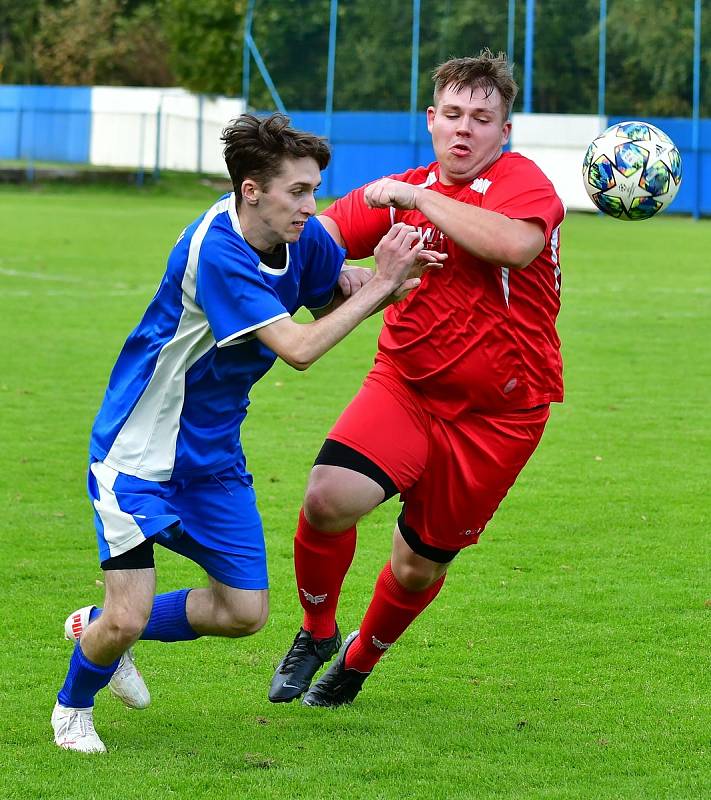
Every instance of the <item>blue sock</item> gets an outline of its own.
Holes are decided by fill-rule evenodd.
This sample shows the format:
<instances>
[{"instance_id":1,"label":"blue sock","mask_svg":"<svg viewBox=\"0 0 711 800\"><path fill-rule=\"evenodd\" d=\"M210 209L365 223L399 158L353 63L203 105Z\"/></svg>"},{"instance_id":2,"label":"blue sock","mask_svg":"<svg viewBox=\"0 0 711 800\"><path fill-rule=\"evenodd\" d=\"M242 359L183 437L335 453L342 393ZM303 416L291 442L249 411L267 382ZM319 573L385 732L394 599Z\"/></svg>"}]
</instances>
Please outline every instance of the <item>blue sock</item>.
<instances>
[{"instance_id":1,"label":"blue sock","mask_svg":"<svg viewBox=\"0 0 711 800\"><path fill-rule=\"evenodd\" d=\"M86 708L94 706L94 697L98 691L107 685L118 665L120 658L108 666L97 665L90 661L84 654L78 642L71 656L68 673L63 686L57 696L60 704L66 707L75 708Z\"/></svg>"},{"instance_id":2,"label":"blue sock","mask_svg":"<svg viewBox=\"0 0 711 800\"><path fill-rule=\"evenodd\" d=\"M165 642L186 641L197 639L200 635L193 630L188 621L186 611L187 596L191 589L185 589L155 596L150 618L143 633L140 638L144 640L157 640ZM89 622L93 621L102 614L102 608L95 607L90 611Z\"/></svg>"},{"instance_id":3,"label":"blue sock","mask_svg":"<svg viewBox=\"0 0 711 800\"><path fill-rule=\"evenodd\" d=\"M141 637L142 640L157 640L165 642L187 641L197 639L200 635L195 632L188 622L186 610L187 597L191 589L184 589L156 596L154 602L149 620Z\"/></svg>"}]
</instances>

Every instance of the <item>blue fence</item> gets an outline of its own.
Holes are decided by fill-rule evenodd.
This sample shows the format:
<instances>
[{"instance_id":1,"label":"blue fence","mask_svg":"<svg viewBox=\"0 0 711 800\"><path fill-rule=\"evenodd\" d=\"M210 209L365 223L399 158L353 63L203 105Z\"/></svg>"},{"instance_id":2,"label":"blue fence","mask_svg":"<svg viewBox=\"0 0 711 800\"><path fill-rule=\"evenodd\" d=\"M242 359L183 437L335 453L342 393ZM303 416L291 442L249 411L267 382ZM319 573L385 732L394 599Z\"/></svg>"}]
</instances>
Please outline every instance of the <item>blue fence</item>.
<instances>
[{"instance_id":1,"label":"blue fence","mask_svg":"<svg viewBox=\"0 0 711 800\"><path fill-rule=\"evenodd\" d=\"M403 171L412 166L430 163L434 157L423 114L418 115L416 126L411 125L412 116L407 112L335 112L330 118L323 112L294 112L290 114L295 126L323 135L328 132L333 151L333 160L324 174L322 195L339 196L358 185L384 175ZM0 159L26 162L41 161L85 163L90 162L92 127L91 88L0 86ZM667 132L681 150L683 165L683 179L679 194L670 210L676 213L711 215L711 119L701 120L696 138L691 119L649 118L651 122ZM610 125L624 117L610 117ZM699 149L693 148L695 138Z\"/></svg>"},{"instance_id":2,"label":"blue fence","mask_svg":"<svg viewBox=\"0 0 711 800\"><path fill-rule=\"evenodd\" d=\"M63 162L86 163L90 160L91 121L91 87L0 86L0 158L8 160L41 160Z\"/></svg>"}]
</instances>

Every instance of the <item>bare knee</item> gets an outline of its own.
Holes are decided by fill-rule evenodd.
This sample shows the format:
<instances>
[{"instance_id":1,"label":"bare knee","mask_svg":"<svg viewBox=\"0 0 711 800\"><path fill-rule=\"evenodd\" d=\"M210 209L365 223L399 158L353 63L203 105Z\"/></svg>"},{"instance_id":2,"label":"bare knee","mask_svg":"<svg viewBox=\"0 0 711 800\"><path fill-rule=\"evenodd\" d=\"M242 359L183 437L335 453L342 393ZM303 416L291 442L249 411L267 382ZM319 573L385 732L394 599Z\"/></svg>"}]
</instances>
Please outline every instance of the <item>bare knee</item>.
<instances>
[{"instance_id":1,"label":"bare knee","mask_svg":"<svg viewBox=\"0 0 711 800\"><path fill-rule=\"evenodd\" d=\"M97 625L101 626L102 638L123 651L133 645L140 637L148 621L149 614L139 609L123 607L117 609L105 608L101 616L97 621Z\"/></svg>"},{"instance_id":2,"label":"bare knee","mask_svg":"<svg viewBox=\"0 0 711 800\"><path fill-rule=\"evenodd\" d=\"M391 557L391 569L396 579L401 586L410 592L423 592L439 580L447 571L449 564L433 561L420 555L412 550L403 537L398 525L396 524L393 537L393 547Z\"/></svg>"},{"instance_id":3,"label":"bare knee","mask_svg":"<svg viewBox=\"0 0 711 800\"><path fill-rule=\"evenodd\" d=\"M385 494L381 486L366 476L352 470L328 465L317 465L312 469L304 500L304 512L309 523L318 530L325 532L340 532L351 527L362 517L383 501Z\"/></svg>"},{"instance_id":4,"label":"bare knee","mask_svg":"<svg viewBox=\"0 0 711 800\"><path fill-rule=\"evenodd\" d=\"M327 484L323 482L313 484L309 482L304 500L304 514L311 525L318 530L325 532L334 532L349 527L348 523L343 524L343 511Z\"/></svg>"},{"instance_id":5,"label":"bare knee","mask_svg":"<svg viewBox=\"0 0 711 800\"><path fill-rule=\"evenodd\" d=\"M392 568L396 579L401 586L407 590L413 592L420 592L425 590L437 581L441 575L434 572L419 565L407 564L401 564L397 566L393 565Z\"/></svg>"},{"instance_id":6,"label":"bare knee","mask_svg":"<svg viewBox=\"0 0 711 800\"><path fill-rule=\"evenodd\" d=\"M423 592L439 580L446 572L449 565L433 561L414 553L404 541L396 527L393 551L391 557L391 567L393 574L400 585L407 590L413 592Z\"/></svg>"},{"instance_id":7,"label":"bare knee","mask_svg":"<svg viewBox=\"0 0 711 800\"><path fill-rule=\"evenodd\" d=\"M218 614L222 636L235 638L253 635L263 628L268 618L269 608L267 592L240 592L238 596L232 596L220 603Z\"/></svg>"}]
</instances>

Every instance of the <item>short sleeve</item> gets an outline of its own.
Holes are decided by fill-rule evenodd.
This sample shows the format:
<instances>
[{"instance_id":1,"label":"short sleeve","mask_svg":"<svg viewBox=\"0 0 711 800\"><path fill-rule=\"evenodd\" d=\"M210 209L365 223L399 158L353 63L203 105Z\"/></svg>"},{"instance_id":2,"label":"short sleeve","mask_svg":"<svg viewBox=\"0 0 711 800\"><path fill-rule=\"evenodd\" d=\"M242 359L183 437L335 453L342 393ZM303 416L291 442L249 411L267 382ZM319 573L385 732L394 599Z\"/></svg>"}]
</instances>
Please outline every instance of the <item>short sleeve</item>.
<instances>
[{"instance_id":1,"label":"short sleeve","mask_svg":"<svg viewBox=\"0 0 711 800\"><path fill-rule=\"evenodd\" d=\"M365 186L352 191L336 201L322 213L334 220L338 227L346 247L348 257L358 259L371 256L380 240L391 227L391 212L390 208L376 209L371 209L365 203L363 198Z\"/></svg>"},{"instance_id":2,"label":"short sleeve","mask_svg":"<svg viewBox=\"0 0 711 800\"><path fill-rule=\"evenodd\" d=\"M564 208L551 182L532 161L518 156L506 172L495 179L492 183L485 195L482 207L503 214L512 219L518 219L536 222L543 230L547 241L549 241L553 230L560 225L564 217Z\"/></svg>"},{"instance_id":3,"label":"short sleeve","mask_svg":"<svg viewBox=\"0 0 711 800\"><path fill-rule=\"evenodd\" d=\"M310 219L307 224L308 240L304 255L305 261L303 268L299 292L299 305L312 309L319 309L325 307L331 302L345 258L345 250L336 243L317 219Z\"/></svg>"},{"instance_id":4,"label":"short sleeve","mask_svg":"<svg viewBox=\"0 0 711 800\"><path fill-rule=\"evenodd\" d=\"M275 292L264 280L259 270L257 257L244 245L217 237L211 240L207 236L201 248L196 275L196 301L203 309L218 346L226 345L231 341L279 319L290 315Z\"/></svg>"}]
</instances>

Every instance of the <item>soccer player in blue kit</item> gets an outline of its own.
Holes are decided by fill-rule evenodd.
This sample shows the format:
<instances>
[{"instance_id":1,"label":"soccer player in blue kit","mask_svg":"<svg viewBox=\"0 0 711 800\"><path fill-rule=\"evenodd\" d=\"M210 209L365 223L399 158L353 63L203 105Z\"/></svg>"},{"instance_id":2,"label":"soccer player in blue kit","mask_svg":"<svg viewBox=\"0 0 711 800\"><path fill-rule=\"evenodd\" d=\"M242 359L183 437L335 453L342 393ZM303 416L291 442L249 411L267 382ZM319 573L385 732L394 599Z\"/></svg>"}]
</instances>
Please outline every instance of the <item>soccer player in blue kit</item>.
<instances>
[{"instance_id":1,"label":"soccer player in blue kit","mask_svg":"<svg viewBox=\"0 0 711 800\"><path fill-rule=\"evenodd\" d=\"M324 139L290 128L288 119L279 113L261 120L245 113L223 131L224 155L234 189L184 230L170 254L164 276L143 317L122 348L91 433L88 489L93 508L105 588L104 608L87 606L68 616L64 634L76 643L52 716L55 743L62 748L86 752L106 751L93 723L94 695L106 685L129 707L146 708L151 698L133 659L132 646L137 640L184 641L207 635L238 637L258 632L268 615L268 584L263 530L240 441L240 425L247 411L249 390L279 358L303 371L378 308L401 297L419 283L418 271L441 257L425 250L415 228L400 223L389 230L376 249L376 271L344 269L344 253L315 218L315 193L331 155ZM207 572L209 586L155 595L154 542L192 559ZM291 317L300 306L311 309L315 320L297 324Z\"/></svg>"}]
</instances>

